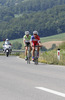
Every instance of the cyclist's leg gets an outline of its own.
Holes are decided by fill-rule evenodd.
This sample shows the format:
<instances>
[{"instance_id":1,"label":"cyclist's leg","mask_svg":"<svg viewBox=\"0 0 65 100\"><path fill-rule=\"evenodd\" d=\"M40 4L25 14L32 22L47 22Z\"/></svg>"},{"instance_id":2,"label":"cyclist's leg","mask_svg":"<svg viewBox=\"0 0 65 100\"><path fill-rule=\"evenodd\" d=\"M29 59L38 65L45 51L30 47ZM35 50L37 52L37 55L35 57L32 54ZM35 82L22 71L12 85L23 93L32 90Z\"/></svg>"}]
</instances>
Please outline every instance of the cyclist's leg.
<instances>
[{"instance_id":1,"label":"cyclist's leg","mask_svg":"<svg viewBox=\"0 0 65 100\"><path fill-rule=\"evenodd\" d=\"M29 46L30 47L29 49L30 53L29 51L30 55L31 58L31 46L29 41L27 44L27 48Z\"/></svg>"},{"instance_id":2,"label":"cyclist's leg","mask_svg":"<svg viewBox=\"0 0 65 100\"><path fill-rule=\"evenodd\" d=\"M32 48L30 45L30 53L32 49Z\"/></svg>"},{"instance_id":3,"label":"cyclist's leg","mask_svg":"<svg viewBox=\"0 0 65 100\"><path fill-rule=\"evenodd\" d=\"M31 49L30 41L27 46L29 46L30 48L30 53L32 49Z\"/></svg>"},{"instance_id":4,"label":"cyclist's leg","mask_svg":"<svg viewBox=\"0 0 65 100\"><path fill-rule=\"evenodd\" d=\"M39 44L37 43L36 45L38 46L37 49L37 56L39 57Z\"/></svg>"},{"instance_id":5,"label":"cyclist's leg","mask_svg":"<svg viewBox=\"0 0 65 100\"><path fill-rule=\"evenodd\" d=\"M37 56L39 57L39 46L38 48L38 52Z\"/></svg>"},{"instance_id":6,"label":"cyclist's leg","mask_svg":"<svg viewBox=\"0 0 65 100\"><path fill-rule=\"evenodd\" d=\"M35 48L33 43L32 48L32 60L34 60L34 52Z\"/></svg>"},{"instance_id":7,"label":"cyclist's leg","mask_svg":"<svg viewBox=\"0 0 65 100\"><path fill-rule=\"evenodd\" d=\"M30 45L30 58L31 56L31 50L32 50Z\"/></svg>"},{"instance_id":8,"label":"cyclist's leg","mask_svg":"<svg viewBox=\"0 0 65 100\"><path fill-rule=\"evenodd\" d=\"M27 50L28 48L26 43L25 50L25 60L27 60Z\"/></svg>"}]
</instances>

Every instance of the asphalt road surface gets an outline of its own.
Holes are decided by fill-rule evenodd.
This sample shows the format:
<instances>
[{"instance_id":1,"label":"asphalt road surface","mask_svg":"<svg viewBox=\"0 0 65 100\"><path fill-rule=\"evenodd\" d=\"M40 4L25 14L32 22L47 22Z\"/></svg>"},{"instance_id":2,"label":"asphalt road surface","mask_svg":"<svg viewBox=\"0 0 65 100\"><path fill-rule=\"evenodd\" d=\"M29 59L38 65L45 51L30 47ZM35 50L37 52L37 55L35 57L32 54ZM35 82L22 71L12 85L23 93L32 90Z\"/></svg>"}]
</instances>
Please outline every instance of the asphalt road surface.
<instances>
[{"instance_id":1,"label":"asphalt road surface","mask_svg":"<svg viewBox=\"0 0 65 100\"><path fill-rule=\"evenodd\" d=\"M50 65L44 64L39 63L38 65L34 65L34 64L32 61L31 64L26 64L26 61L22 59L15 56L11 56L7 57L3 56L0 56L0 100L65 100L65 66Z\"/></svg>"}]
</instances>

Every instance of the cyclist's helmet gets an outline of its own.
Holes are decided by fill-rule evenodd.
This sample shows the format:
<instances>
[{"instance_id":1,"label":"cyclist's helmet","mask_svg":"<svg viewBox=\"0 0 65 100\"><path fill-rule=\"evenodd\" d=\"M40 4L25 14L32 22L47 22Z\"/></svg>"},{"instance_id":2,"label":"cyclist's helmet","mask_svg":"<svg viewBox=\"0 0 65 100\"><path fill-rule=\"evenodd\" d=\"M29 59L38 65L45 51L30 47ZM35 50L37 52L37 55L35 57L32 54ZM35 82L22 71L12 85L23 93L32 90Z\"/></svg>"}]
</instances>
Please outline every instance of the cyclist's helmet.
<instances>
[{"instance_id":1,"label":"cyclist's helmet","mask_svg":"<svg viewBox=\"0 0 65 100\"><path fill-rule=\"evenodd\" d=\"M34 34L38 35L38 32L37 31L33 31L33 36Z\"/></svg>"},{"instance_id":2,"label":"cyclist's helmet","mask_svg":"<svg viewBox=\"0 0 65 100\"><path fill-rule=\"evenodd\" d=\"M29 31L25 31L25 35L29 35Z\"/></svg>"}]
</instances>

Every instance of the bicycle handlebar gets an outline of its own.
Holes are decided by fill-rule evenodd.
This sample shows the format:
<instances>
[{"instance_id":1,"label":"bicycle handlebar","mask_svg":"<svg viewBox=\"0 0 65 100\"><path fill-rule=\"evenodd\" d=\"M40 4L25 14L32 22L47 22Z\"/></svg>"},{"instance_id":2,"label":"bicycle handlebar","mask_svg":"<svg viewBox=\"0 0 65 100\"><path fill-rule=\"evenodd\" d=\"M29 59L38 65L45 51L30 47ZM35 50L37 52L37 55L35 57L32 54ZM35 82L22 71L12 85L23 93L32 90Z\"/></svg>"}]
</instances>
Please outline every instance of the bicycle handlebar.
<instances>
[{"instance_id":1,"label":"bicycle handlebar","mask_svg":"<svg viewBox=\"0 0 65 100\"><path fill-rule=\"evenodd\" d=\"M29 46L23 46L26 47L31 47Z\"/></svg>"},{"instance_id":2,"label":"bicycle handlebar","mask_svg":"<svg viewBox=\"0 0 65 100\"><path fill-rule=\"evenodd\" d=\"M36 46L31 46L34 47L41 47L43 46L38 46L34 45Z\"/></svg>"}]
</instances>

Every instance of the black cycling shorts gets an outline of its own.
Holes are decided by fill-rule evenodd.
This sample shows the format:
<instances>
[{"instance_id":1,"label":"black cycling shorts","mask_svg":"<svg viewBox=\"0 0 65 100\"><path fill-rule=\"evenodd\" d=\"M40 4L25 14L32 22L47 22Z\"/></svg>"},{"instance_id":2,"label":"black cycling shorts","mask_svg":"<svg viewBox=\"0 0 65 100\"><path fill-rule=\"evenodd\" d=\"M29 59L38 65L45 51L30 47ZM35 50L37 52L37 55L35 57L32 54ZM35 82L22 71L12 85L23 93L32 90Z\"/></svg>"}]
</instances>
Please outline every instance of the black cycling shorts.
<instances>
[{"instance_id":1,"label":"black cycling shorts","mask_svg":"<svg viewBox=\"0 0 65 100\"><path fill-rule=\"evenodd\" d=\"M26 46L30 46L30 42L26 42L25 45Z\"/></svg>"}]
</instances>

